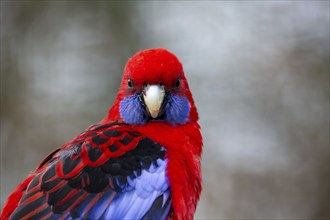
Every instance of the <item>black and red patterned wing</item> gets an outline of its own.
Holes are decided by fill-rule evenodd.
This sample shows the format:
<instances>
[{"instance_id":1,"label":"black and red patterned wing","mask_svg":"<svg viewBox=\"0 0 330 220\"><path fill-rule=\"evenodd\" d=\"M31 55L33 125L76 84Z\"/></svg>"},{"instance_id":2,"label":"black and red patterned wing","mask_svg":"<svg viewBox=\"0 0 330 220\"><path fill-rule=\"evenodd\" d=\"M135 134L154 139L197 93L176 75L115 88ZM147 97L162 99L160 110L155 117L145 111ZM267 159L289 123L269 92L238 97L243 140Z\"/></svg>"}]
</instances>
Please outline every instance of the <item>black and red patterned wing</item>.
<instances>
[{"instance_id":1,"label":"black and red patterned wing","mask_svg":"<svg viewBox=\"0 0 330 220\"><path fill-rule=\"evenodd\" d=\"M94 126L58 150L49 155L40 165L37 169L37 174L30 183L11 219L42 219L89 218L96 219L108 217L123 217L138 216L142 217L156 205L155 201L162 201L162 213L167 214L170 206L169 186L165 176L166 161L164 148L151 140L132 130L127 125L110 125ZM121 207L118 201L126 200L139 201L141 207L145 209L145 213L138 213L134 208ZM121 211L122 215L116 214L109 208L110 204ZM142 185L151 184L148 189Z\"/></svg>"}]
</instances>

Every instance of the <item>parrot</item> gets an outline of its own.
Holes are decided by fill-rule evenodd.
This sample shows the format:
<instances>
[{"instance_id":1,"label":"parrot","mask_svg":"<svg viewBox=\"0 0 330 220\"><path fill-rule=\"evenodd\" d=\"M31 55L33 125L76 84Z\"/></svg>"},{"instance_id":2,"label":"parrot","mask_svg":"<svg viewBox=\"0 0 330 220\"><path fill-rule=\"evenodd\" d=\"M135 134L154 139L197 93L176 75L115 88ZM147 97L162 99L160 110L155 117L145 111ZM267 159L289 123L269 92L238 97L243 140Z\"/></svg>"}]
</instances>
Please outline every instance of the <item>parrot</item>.
<instances>
[{"instance_id":1,"label":"parrot","mask_svg":"<svg viewBox=\"0 0 330 220\"><path fill-rule=\"evenodd\" d=\"M25 180L21 182L9 196L3 208L0 220L15 219L158 219L186 220L193 219L202 189L201 161L203 142L199 120L198 112L181 63L175 54L164 48L152 48L140 51L128 59L123 71L123 75L115 101L104 118L98 123L89 127L76 137L49 154Z\"/></svg>"}]
</instances>

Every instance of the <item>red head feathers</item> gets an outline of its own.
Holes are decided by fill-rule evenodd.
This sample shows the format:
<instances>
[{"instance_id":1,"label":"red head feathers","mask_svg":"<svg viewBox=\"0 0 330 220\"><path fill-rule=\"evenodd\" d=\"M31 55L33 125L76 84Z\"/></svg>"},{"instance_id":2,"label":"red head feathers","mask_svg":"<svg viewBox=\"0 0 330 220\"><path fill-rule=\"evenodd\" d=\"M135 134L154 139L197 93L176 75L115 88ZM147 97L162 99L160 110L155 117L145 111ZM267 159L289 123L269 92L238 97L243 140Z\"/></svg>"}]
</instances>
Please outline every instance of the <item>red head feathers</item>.
<instances>
[{"instance_id":1,"label":"red head feathers","mask_svg":"<svg viewBox=\"0 0 330 220\"><path fill-rule=\"evenodd\" d=\"M108 119L115 120L122 120L122 117L120 113L120 101L126 97L130 96L135 93L143 90L143 86L147 85L158 84L162 85L172 94L187 98L190 106L190 112L187 121L196 122L198 119L198 114L188 84L186 77L185 77L182 65L175 55L167 50L162 48L158 48L156 49L150 49L139 52L129 59L125 67L120 89L115 102L109 112Z\"/></svg>"}]
</instances>

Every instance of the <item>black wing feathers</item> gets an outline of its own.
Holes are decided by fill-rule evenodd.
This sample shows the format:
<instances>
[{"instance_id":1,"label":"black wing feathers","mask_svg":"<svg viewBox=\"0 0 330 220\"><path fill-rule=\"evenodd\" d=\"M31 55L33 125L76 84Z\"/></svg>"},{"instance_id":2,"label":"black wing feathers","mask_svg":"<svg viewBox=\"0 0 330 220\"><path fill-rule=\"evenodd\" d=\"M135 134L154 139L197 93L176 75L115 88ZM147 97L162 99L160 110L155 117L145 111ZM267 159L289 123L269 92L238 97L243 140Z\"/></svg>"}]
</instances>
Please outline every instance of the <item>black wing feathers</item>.
<instances>
[{"instance_id":1,"label":"black wing feathers","mask_svg":"<svg viewBox=\"0 0 330 220\"><path fill-rule=\"evenodd\" d=\"M91 127L72 141L52 153L44 159L37 169L38 173L31 182L22 198L18 207L10 218L13 219L20 219L26 217L34 219L47 218L53 219L64 218L70 216L74 218L84 216L89 212L93 212L93 205L97 204L102 206L101 210L105 210L115 197L119 193L123 192L127 183L127 176L133 179L142 174L142 169L148 169L152 163L157 166L157 159L165 159L165 150L158 144L136 132L132 131L123 125L117 124L111 124ZM162 200L161 197L155 201L152 211L151 209L145 217L154 215ZM96 161L99 165L93 166ZM110 156L115 154L121 156Z\"/></svg>"}]
</instances>

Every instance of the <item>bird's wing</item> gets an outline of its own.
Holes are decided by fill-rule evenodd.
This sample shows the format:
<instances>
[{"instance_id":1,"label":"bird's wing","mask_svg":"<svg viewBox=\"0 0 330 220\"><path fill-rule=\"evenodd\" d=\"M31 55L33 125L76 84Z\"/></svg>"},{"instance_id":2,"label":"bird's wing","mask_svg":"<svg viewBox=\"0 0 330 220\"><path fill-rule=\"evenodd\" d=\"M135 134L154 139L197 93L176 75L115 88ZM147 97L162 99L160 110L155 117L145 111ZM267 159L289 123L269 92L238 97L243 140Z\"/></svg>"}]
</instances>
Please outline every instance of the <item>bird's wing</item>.
<instances>
[{"instance_id":1,"label":"bird's wing","mask_svg":"<svg viewBox=\"0 0 330 220\"><path fill-rule=\"evenodd\" d=\"M98 126L92 126L75 139L48 156L39 166L34 177L28 186L10 219L141 219L165 219L171 206L171 196L168 181L165 174L167 162L165 156L165 149L150 139L132 130L129 126L121 124L109 124Z\"/></svg>"}]
</instances>

